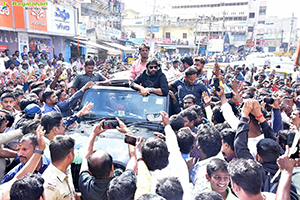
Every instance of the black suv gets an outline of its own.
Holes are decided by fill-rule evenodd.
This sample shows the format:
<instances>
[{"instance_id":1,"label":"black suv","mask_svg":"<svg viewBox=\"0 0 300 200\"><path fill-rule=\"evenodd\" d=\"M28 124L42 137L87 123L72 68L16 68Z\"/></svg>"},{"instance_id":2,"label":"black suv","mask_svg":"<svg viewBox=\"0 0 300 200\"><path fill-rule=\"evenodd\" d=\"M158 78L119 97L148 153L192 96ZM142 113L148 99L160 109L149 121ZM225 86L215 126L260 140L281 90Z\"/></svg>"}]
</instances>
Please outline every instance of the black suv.
<instances>
[{"instance_id":1,"label":"black suv","mask_svg":"<svg viewBox=\"0 0 300 200\"><path fill-rule=\"evenodd\" d=\"M84 94L81 103L82 106L87 102L93 102L94 106L91 114L82 117L81 122L72 130L68 130L66 134L72 134L72 137L76 139L76 144L75 148L79 150L78 152L83 153L84 149L87 144L89 135L92 134L95 125L99 123L102 119L109 120L115 119L116 116L123 121L131 131L134 136L141 136L144 138L152 137L154 131L163 132L163 126L157 122L147 121L146 116L148 114L157 113L160 111L166 111L168 114L169 104L169 96L160 96L153 94L145 97L141 95L136 91L127 87L95 86L92 88L87 90ZM129 159L128 150L128 145L124 141L124 134L116 130L118 129L109 129L103 133L104 137L99 137L95 140L94 149L101 149L106 151L112 155L114 162L123 166L125 166Z\"/></svg>"}]
</instances>

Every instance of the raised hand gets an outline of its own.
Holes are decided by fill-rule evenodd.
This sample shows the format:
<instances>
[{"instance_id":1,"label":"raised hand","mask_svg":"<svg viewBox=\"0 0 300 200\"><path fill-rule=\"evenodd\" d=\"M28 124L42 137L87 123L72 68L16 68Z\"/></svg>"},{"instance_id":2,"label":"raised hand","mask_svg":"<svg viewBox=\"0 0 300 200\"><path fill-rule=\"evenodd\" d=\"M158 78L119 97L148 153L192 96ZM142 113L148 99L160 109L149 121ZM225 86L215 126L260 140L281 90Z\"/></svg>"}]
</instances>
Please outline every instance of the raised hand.
<instances>
[{"instance_id":1,"label":"raised hand","mask_svg":"<svg viewBox=\"0 0 300 200\"><path fill-rule=\"evenodd\" d=\"M43 126L39 125L36 131L36 136L38 144L37 148L42 151L44 151L44 150L46 147L45 142L43 137L46 131L44 130Z\"/></svg>"},{"instance_id":2,"label":"raised hand","mask_svg":"<svg viewBox=\"0 0 300 200\"><path fill-rule=\"evenodd\" d=\"M116 127L118 131L125 134L132 135L130 131L126 125L125 126L124 122L122 122L117 116L116 118L118 122L118 126Z\"/></svg>"},{"instance_id":3,"label":"raised hand","mask_svg":"<svg viewBox=\"0 0 300 200\"><path fill-rule=\"evenodd\" d=\"M212 96L209 96L207 92L204 91L202 94L202 98L206 106L209 105L212 99Z\"/></svg>"},{"instance_id":4,"label":"raised hand","mask_svg":"<svg viewBox=\"0 0 300 200\"><path fill-rule=\"evenodd\" d=\"M98 123L97 126L96 125L93 131L94 136L98 136L105 131L107 130L102 128L103 126L103 122L104 124L105 120L101 120L103 121L100 121L99 125Z\"/></svg>"}]
</instances>

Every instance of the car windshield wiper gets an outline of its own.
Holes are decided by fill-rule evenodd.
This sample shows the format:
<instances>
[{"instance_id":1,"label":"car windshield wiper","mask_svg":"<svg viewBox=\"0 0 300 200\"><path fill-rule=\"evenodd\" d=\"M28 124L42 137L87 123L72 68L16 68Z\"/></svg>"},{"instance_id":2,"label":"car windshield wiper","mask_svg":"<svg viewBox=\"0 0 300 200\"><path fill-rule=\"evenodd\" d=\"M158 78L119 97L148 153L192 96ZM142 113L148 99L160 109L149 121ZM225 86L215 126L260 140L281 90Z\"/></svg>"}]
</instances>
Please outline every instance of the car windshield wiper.
<instances>
[{"instance_id":1,"label":"car windshield wiper","mask_svg":"<svg viewBox=\"0 0 300 200\"><path fill-rule=\"evenodd\" d=\"M82 120L84 124L85 123L87 124L91 123L100 122L100 121L105 119L106 120L116 120L115 117L109 117L105 116L107 117L98 117L95 119L89 119L85 120L87 119ZM124 120L122 119L121 119L122 121Z\"/></svg>"},{"instance_id":2,"label":"car windshield wiper","mask_svg":"<svg viewBox=\"0 0 300 200\"><path fill-rule=\"evenodd\" d=\"M146 128L152 131L163 132L164 130L164 129L163 125L157 122L145 121L140 121L138 122L128 123L128 126L132 126Z\"/></svg>"}]
</instances>

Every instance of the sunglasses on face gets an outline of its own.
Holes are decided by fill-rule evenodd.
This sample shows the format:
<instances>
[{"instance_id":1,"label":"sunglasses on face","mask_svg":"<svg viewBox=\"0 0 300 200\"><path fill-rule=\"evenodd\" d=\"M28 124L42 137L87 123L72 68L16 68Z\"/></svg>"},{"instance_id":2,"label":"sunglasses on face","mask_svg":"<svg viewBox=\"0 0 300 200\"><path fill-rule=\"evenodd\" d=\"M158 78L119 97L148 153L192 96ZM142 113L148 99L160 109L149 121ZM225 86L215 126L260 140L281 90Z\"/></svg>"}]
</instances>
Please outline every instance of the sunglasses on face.
<instances>
[{"instance_id":1,"label":"sunglasses on face","mask_svg":"<svg viewBox=\"0 0 300 200\"><path fill-rule=\"evenodd\" d=\"M156 69L159 67L157 66L149 66L149 69L154 69L152 68Z\"/></svg>"}]
</instances>

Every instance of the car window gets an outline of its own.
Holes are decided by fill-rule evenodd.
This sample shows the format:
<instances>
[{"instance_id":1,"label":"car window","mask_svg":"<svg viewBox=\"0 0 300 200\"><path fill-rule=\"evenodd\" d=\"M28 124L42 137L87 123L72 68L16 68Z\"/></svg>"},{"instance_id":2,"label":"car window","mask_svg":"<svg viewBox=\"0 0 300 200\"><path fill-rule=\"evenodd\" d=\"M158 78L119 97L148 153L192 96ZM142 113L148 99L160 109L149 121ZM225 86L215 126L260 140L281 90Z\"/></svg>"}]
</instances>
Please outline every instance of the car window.
<instances>
[{"instance_id":1,"label":"car window","mask_svg":"<svg viewBox=\"0 0 300 200\"><path fill-rule=\"evenodd\" d=\"M86 116L88 118L96 118L106 116L134 119L139 119L146 120L146 114L151 113L157 113L160 111L166 111L166 103L167 97L159 96L152 94L146 97L144 97L135 91L128 91L100 89L93 89L87 91L84 96L82 102L82 106L87 102L91 102L95 104L90 115Z\"/></svg>"}]
</instances>

